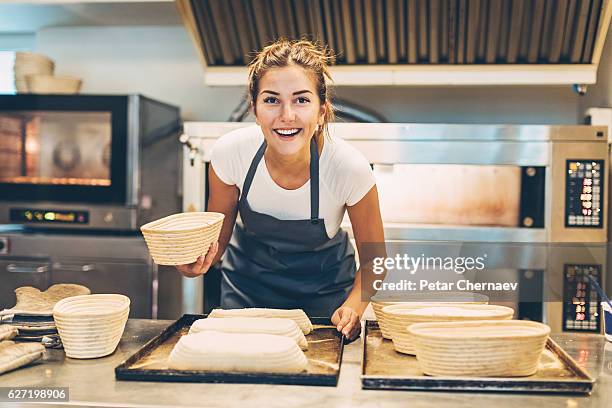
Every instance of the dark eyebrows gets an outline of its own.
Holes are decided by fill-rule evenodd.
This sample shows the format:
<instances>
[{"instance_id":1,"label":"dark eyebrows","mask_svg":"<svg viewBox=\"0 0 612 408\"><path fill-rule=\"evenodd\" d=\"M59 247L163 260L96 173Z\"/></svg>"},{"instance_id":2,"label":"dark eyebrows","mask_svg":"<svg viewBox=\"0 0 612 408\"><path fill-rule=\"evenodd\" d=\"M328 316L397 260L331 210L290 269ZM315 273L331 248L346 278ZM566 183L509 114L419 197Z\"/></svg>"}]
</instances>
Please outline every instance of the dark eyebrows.
<instances>
[{"instance_id":1,"label":"dark eyebrows","mask_svg":"<svg viewBox=\"0 0 612 408\"><path fill-rule=\"evenodd\" d=\"M264 90L260 92L262 93L260 94L266 93L278 96L280 93L270 90ZM300 91L294 92L293 95L299 95L307 93L311 93L312 95L312 92L308 90L302 90Z\"/></svg>"}]
</instances>

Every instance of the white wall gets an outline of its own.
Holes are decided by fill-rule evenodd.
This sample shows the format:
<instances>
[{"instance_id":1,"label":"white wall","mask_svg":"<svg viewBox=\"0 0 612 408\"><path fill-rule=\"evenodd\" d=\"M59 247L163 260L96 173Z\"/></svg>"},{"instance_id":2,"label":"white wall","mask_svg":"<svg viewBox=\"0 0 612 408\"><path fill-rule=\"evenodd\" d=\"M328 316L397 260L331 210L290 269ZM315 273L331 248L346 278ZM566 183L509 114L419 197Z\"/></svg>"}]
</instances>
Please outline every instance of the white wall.
<instances>
[{"instance_id":1,"label":"white wall","mask_svg":"<svg viewBox=\"0 0 612 408\"><path fill-rule=\"evenodd\" d=\"M582 114L588 107L612 107L612 29L610 29L608 33L604 50L602 55L598 72L597 84L589 89L587 94L584 98L580 98L579 109L579 113Z\"/></svg>"},{"instance_id":2,"label":"white wall","mask_svg":"<svg viewBox=\"0 0 612 408\"><path fill-rule=\"evenodd\" d=\"M80 76L84 79L83 93L140 93L179 105L186 120L225 120L243 95L243 89L235 87L212 88L204 85L203 72L195 47L183 27L74 27L43 29L36 35L36 50L56 59L58 73ZM592 103L610 105L612 65L612 39L608 38L605 55L600 70L601 85L591 86L587 97L580 97L572 92L570 86L554 87L352 87L338 88L336 93L340 97L375 110L384 115L389 121L402 122L494 123L558 123L569 124L581 122L583 107Z\"/></svg>"},{"instance_id":3,"label":"white wall","mask_svg":"<svg viewBox=\"0 0 612 408\"><path fill-rule=\"evenodd\" d=\"M373 91L368 88L342 88L336 92L338 96L365 106L367 102L385 116L388 120L396 122L450 123L518 123L522 124L543 123L554 123L571 124L576 123L576 104L577 97L568 86L558 87L463 87L410 87L378 88Z\"/></svg>"},{"instance_id":4,"label":"white wall","mask_svg":"<svg viewBox=\"0 0 612 408\"><path fill-rule=\"evenodd\" d=\"M83 78L82 93L139 93L180 106L184 118L190 120L226 120L233 108L240 100L242 90L236 87L213 89L204 85L203 71L194 46L183 27L161 27L78 27L43 29L37 33L36 44L36 51L48 55L56 61L56 73L61 74L73 75Z\"/></svg>"},{"instance_id":5,"label":"white wall","mask_svg":"<svg viewBox=\"0 0 612 408\"><path fill-rule=\"evenodd\" d=\"M0 35L0 50L6 50L13 51L23 49L31 49L35 47L35 33L5 33Z\"/></svg>"}]
</instances>

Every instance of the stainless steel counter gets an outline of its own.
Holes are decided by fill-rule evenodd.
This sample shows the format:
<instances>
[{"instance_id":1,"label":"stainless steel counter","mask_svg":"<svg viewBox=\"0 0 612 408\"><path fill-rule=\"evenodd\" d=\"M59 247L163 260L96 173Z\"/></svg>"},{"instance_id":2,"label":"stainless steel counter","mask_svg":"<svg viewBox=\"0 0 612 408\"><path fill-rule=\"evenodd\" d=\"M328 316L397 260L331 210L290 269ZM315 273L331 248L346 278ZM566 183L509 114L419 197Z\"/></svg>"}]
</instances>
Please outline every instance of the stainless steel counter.
<instances>
[{"instance_id":1,"label":"stainless steel counter","mask_svg":"<svg viewBox=\"0 0 612 408\"><path fill-rule=\"evenodd\" d=\"M129 321L117 351L109 357L91 360L77 360L65 358L62 350L49 350L42 364L25 368L0 376L0 387L69 387L71 406L188 406L229 407L233 406L280 407L284 408L301 406L330 408L337 407L454 407L533 407L609 407L612 400L612 343L606 342L603 336L582 334L563 334L553 335L554 339L597 380L592 396L515 394L501 393L485 393L386 391L365 391L360 388L361 353L359 340L345 347L338 387L233 384L171 383L116 381L113 369L138 349L147 341L161 332L172 321L166 320L135 320Z\"/></svg>"}]
</instances>

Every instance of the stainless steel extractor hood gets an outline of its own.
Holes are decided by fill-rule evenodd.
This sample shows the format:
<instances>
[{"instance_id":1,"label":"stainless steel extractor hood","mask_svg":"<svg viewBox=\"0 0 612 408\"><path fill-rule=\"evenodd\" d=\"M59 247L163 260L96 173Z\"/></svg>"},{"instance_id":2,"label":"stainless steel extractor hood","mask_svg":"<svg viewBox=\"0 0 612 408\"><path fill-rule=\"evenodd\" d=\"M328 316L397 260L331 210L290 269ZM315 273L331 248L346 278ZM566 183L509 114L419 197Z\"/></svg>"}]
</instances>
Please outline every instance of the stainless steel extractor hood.
<instances>
[{"instance_id":1,"label":"stainless steel extractor hood","mask_svg":"<svg viewBox=\"0 0 612 408\"><path fill-rule=\"evenodd\" d=\"M295 38L305 37L327 43L337 54L337 64L334 68L335 82L340 85L427 84L595 84L597 68L612 15L612 0L178 0L177 4L206 66L206 79L209 84L228 85L244 84L246 73L245 67L256 50L278 37Z\"/></svg>"}]
</instances>

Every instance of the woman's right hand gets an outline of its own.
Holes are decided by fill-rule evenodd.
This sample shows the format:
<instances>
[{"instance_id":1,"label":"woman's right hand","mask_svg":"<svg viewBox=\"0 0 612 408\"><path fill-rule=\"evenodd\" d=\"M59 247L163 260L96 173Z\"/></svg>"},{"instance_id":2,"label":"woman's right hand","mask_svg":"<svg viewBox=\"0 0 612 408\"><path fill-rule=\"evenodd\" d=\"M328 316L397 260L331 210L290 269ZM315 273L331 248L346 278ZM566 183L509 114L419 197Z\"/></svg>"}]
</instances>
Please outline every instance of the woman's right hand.
<instances>
[{"instance_id":1,"label":"woman's right hand","mask_svg":"<svg viewBox=\"0 0 612 408\"><path fill-rule=\"evenodd\" d=\"M199 256L195 262L190 264L179 265L175 266L176 268L183 276L191 278L199 276L204 274L208 271L211 266L214 259L218 251L219 242L215 242L210 246L206 255Z\"/></svg>"}]
</instances>

